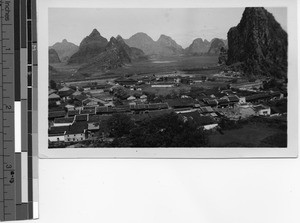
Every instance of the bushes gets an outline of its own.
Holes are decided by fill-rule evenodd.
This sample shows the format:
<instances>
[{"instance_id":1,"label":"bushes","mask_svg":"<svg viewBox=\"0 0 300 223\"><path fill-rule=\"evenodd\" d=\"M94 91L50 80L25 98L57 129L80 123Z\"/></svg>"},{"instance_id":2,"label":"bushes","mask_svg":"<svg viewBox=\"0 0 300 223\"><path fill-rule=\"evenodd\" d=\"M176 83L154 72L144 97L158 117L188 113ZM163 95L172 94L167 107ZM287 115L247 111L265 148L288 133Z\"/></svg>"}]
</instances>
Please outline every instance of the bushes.
<instances>
[{"instance_id":1,"label":"bushes","mask_svg":"<svg viewBox=\"0 0 300 223\"><path fill-rule=\"evenodd\" d=\"M119 116L114 116L108 123L110 130L111 135L115 137L114 141L110 145L110 147L201 147L207 145L208 140L206 133L201 129L197 128L197 126L191 123L184 123L175 112L170 114L164 115L154 118L146 119L143 123L135 124L122 114L123 117Z\"/></svg>"},{"instance_id":2,"label":"bushes","mask_svg":"<svg viewBox=\"0 0 300 223\"><path fill-rule=\"evenodd\" d=\"M230 130L240 128L242 127L240 122L228 119L229 118L222 118L221 123L220 121L219 125L222 129L223 130Z\"/></svg>"}]
</instances>

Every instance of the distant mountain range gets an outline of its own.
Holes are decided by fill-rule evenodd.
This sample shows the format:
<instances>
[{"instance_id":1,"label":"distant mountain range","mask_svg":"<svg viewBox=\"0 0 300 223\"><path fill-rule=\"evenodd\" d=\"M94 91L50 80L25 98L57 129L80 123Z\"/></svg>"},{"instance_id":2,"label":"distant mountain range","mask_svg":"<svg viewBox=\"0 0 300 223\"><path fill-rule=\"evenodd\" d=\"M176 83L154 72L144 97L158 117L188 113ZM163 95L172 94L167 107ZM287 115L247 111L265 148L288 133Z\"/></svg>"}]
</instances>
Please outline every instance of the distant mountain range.
<instances>
[{"instance_id":1,"label":"distant mountain range","mask_svg":"<svg viewBox=\"0 0 300 223\"><path fill-rule=\"evenodd\" d=\"M154 41L151 37L144 33L140 32L135 34L131 37L128 39L123 40L125 41L125 42L128 46L137 48L142 50L146 55L153 56L170 56L179 55L183 53L183 48L178 44L170 37L165 35L161 35L157 41Z\"/></svg>"},{"instance_id":2,"label":"distant mountain range","mask_svg":"<svg viewBox=\"0 0 300 223\"><path fill-rule=\"evenodd\" d=\"M246 8L243 13L241 21L236 27L232 27L227 34L228 38L228 55L227 64L230 65L239 64L246 74L258 75L262 75L281 78L287 76L287 47L288 45L287 34L276 20L273 15L263 8L257 7Z\"/></svg>"},{"instance_id":3,"label":"distant mountain range","mask_svg":"<svg viewBox=\"0 0 300 223\"><path fill-rule=\"evenodd\" d=\"M92 73L96 71L94 70L101 71L106 71L120 67L131 63L132 61L143 60L147 59L147 58L143 51L134 47L130 47L126 44L121 36L112 37L104 49L101 53L94 57L87 63L83 65L79 68L78 72L83 73Z\"/></svg>"},{"instance_id":4,"label":"distant mountain range","mask_svg":"<svg viewBox=\"0 0 300 223\"><path fill-rule=\"evenodd\" d=\"M202 40L202 38L198 38L194 40L190 46L185 49L185 54L190 55L201 55L207 53L210 47L210 42L205 39L206 40Z\"/></svg>"},{"instance_id":5,"label":"distant mountain range","mask_svg":"<svg viewBox=\"0 0 300 223\"><path fill-rule=\"evenodd\" d=\"M210 42L207 39L203 40L200 38L198 38L194 40L190 46L185 49L185 54L188 55L219 55L221 47L223 47L227 48L227 40L225 40L217 38L212 39Z\"/></svg>"},{"instance_id":6,"label":"distant mountain range","mask_svg":"<svg viewBox=\"0 0 300 223\"><path fill-rule=\"evenodd\" d=\"M142 50L146 55L163 57L167 56L190 55L204 55L202 54L218 55L220 47L214 45L210 50L211 44L214 40L219 40L223 42L225 47L227 44L227 40L224 40L215 38L210 42L204 39L204 41L200 38L195 39L190 46L184 49L174 40L170 37L165 35L161 35L157 41L154 41L151 37L144 33L140 32L135 34L127 40L124 40L129 46L138 48Z\"/></svg>"},{"instance_id":7,"label":"distant mountain range","mask_svg":"<svg viewBox=\"0 0 300 223\"><path fill-rule=\"evenodd\" d=\"M287 75L287 34L273 16L266 9L258 7L244 9L244 11L240 22L236 27L232 27L228 32L227 37L228 41L220 38L214 38L210 42L197 37L185 50L170 37L162 34L156 42L145 33L140 32L135 34L128 39L124 40L121 36L111 37L109 41L105 38L95 29L90 34L82 40L79 47L65 40L50 47L49 52L49 63L69 62L67 64L77 64L81 65L78 71L84 73L90 73L98 71L106 71L126 65L139 60L145 60L151 57L183 56L204 55L220 55L219 62L243 70L246 74L282 77Z\"/></svg>"},{"instance_id":8,"label":"distant mountain range","mask_svg":"<svg viewBox=\"0 0 300 223\"><path fill-rule=\"evenodd\" d=\"M57 53L61 62L67 62L73 54L77 52L79 48L78 46L70 42L68 42L65 38L62 42L58 42L54 44L55 45L49 47L50 49L54 49Z\"/></svg>"},{"instance_id":9,"label":"distant mountain range","mask_svg":"<svg viewBox=\"0 0 300 223\"><path fill-rule=\"evenodd\" d=\"M226 47L225 42L224 40L217 38L215 38L211 41L210 46L210 47L207 53L207 54L212 55L219 55L220 51L220 50L223 46L224 49Z\"/></svg>"},{"instance_id":10,"label":"distant mountain range","mask_svg":"<svg viewBox=\"0 0 300 223\"><path fill-rule=\"evenodd\" d=\"M155 41L145 33L140 32L127 39L122 39L122 37L117 38L128 51L132 60L137 60L144 59L148 56L161 57L185 55L201 55L205 54L214 55L218 54L219 47L215 43L211 48L211 43L215 40L223 41L226 45L225 41L220 39L214 39L210 42L204 39L204 41L200 38L195 39L191 45L185 49L184 49L170 37L162 34L157 41ZM106 51L110 43L106 38L102 37L98 30L94 29L91 33L82 40L79 46L69 42L65 39L61 42L56 43L48 49L54 49L57 53L61 62L66 62L69 64L81 64L90 63L95 58L105 51Z\"/></svg>"}]
</instances>

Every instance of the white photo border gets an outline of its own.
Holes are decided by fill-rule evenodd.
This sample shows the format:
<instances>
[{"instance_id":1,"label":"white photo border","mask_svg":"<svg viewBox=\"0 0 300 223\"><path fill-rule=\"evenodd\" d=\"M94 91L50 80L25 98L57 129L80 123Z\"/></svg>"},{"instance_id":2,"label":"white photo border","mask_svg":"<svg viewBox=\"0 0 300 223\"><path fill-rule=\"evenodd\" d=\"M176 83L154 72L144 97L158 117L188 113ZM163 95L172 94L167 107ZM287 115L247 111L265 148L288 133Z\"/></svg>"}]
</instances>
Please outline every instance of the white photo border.
<instances>
[{"instance_id":1,"label":"white photo border","mask_svg":"<svg viewBox=\"0 0 300 223\"><path fill-rule=\"evenodd\" d=\"M200 0L195 1L189 0L164 0L166 1L156 0L149 1L145 0L129 0L125 1L119 0L43 0L37 2L38 56L38 135L39 157L42 158L279 158L298 157L298 52L298 41L297 36L298 32L297 19L297 0L254 0L250 1L246 0L212 0L208 1ZM288 148L78 148L48 149L48 46L48 9L51 8L219 8L242 7L287 7L288 55Z\"/></svg>"}]
</instances>

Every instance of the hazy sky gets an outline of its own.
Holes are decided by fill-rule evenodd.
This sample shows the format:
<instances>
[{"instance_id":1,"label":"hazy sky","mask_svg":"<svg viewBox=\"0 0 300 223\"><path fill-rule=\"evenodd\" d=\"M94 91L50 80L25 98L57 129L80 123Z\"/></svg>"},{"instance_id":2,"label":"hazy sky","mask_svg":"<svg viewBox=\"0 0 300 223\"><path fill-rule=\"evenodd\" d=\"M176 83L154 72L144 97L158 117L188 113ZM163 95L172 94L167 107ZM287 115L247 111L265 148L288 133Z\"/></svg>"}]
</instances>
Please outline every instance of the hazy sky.
<instances>
[{"instance_id":1,"label":"hazy sky","mask_svg":"<svg viewBox=\"0 0 300 223\"><path fill-rule=\"evenodd\" d=\"M138 32L142 32L146 33L156 41L162 33L163 34L170 36L179 44L186 48L195 38L199 38L210 40L216 37L226 39L228 30L232 27L237 25L241 18L244 8L214 8L186 9L152 9L148 8L140 9L89 9L67 8L49 8L49 45L52 45L65 39L78 45L85 36L89 35L94 28L98 30L102 36L108 39L112 36L120 35L126 39ZM284 29L287 30L287 12L286 8L267 8L268 11L272 13Z\"/></svg>"}]
</instances>

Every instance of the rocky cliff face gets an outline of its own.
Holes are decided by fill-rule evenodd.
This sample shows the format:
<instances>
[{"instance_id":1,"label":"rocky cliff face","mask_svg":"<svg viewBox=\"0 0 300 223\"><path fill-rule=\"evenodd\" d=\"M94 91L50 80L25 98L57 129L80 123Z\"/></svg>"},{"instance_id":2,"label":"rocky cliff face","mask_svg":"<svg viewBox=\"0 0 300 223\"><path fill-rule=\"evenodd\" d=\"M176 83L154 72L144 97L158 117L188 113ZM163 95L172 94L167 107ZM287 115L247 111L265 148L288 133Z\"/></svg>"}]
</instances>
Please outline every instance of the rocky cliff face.
<instances>
[{"instance_id":1,"label":"rocky cliff face","mask_svg":"<svg viewBox=\"0 0 300 223\"><path fill-rule=\"evenodd\" d=\"M49 64L57 63L61 63L61 62L57 53L54 49L49 49L48 54L49 52Z\"/></svg>"},{"instance_id":2,"label":"rocky cliff face","mask_svg":"<svg viewBox=\"0 0 300 223\"><path fill-rule=\"evenodd\" d=\"M227 64L230 65L238 62L242 62L242 68L246 74L271 76L274 77L286 77L287 73L287 47L288 43L287 38L287 33L282 29L280 25L275 19L272 14L265 9L256 7L254 8L247 8L244 10L242 18L240 22L237 26L230 29L227 35L228 37L228 57Z\"/></svg>"},{"instance_id":3,"label":"rocky cliff face","mask_svg":"<svg viewBox=\"0 0 300 223\"><path fill-rule=\"evenodd\" d=\"M220 50L223 46L224 49L225 45L224 40L218 38L214 38L211 42L210 47L207 53L210 55L219 55L220 51Z\"/></svg>"},{"instance_id":4,"label":"rocky cliff face","mask_svg":"<svg viewBox=\"0 0 300 223\"><path fill-rule=\"evenodd\" d=\"M185 54L188 55L201 55L207 53L210 47L210 42L206 40L203 41L201 38L196 38L189 47L185 49Z\"/></svg>"},{"instance_id":5,"label":"rocky cliff face","mask_svg":"<svg viewBox=\"0 0 300 223\"><path fill-rule=\"evenodd\" d=\"M142 50L135 48L129 47L124 41L120 35L116 38L112 37L106 46L104 51L95 57L91 59L89 63L81 67L77 72L84 73L93 73L99 71L103 72L121 67L134 61L139 60L146 59L146 57Z\"/></svg>"},{"instance_id":6,"label":"rocky cliff face","mask_svg":"<svg viewBox=\"0 0 300 223\"><path fill-rule=\"evenodd\" d=\"M119 35L116 38L117 43L117 47L120 48L124 49L128 55L131 61L134 61L147 59L144 52L140 49L133 47L128 46L125 42L123 38Z\"/></svg>"},{"instance_id":7,"label":"rocky cliff face","mask_svg":"<svg viewBox=\"0 0 300 223\"><path fill-rule=\"evenodd\" d=\"M104 51L106 46L108 43L107 39L101 36L98 30L94 29L90 35L84 38L80 44L78 52L72 55L68 62L69 64L73 64L75 63L80 64L89 62L90 59L98 55Z\"/></svg>"},{"instance_id":8,"label":"rocky cliff face","mask_svg":"<svg viewBox=\"0 0 300 223\"><path fill-rule=\"evenodd\" d=\"M70 42L68 42L65 38L62 42L58 42L54 44L54 45L50 47L50 49L54 49L57 53L59 57L62 62L67 62L72 55L78 51L79 47L76 45Z\"/></svg>"},{"instance_id":9,"label":"rocky cliff face","mask_svg":"<svg viewBox=\"0 0 300 223\"><path fill-rule=\"evenodd\" d=\"M225 47L221 47L218 59L218 63L221 64L226 64L228 57L228 51Z\"/></svg>"}]
</instances>

